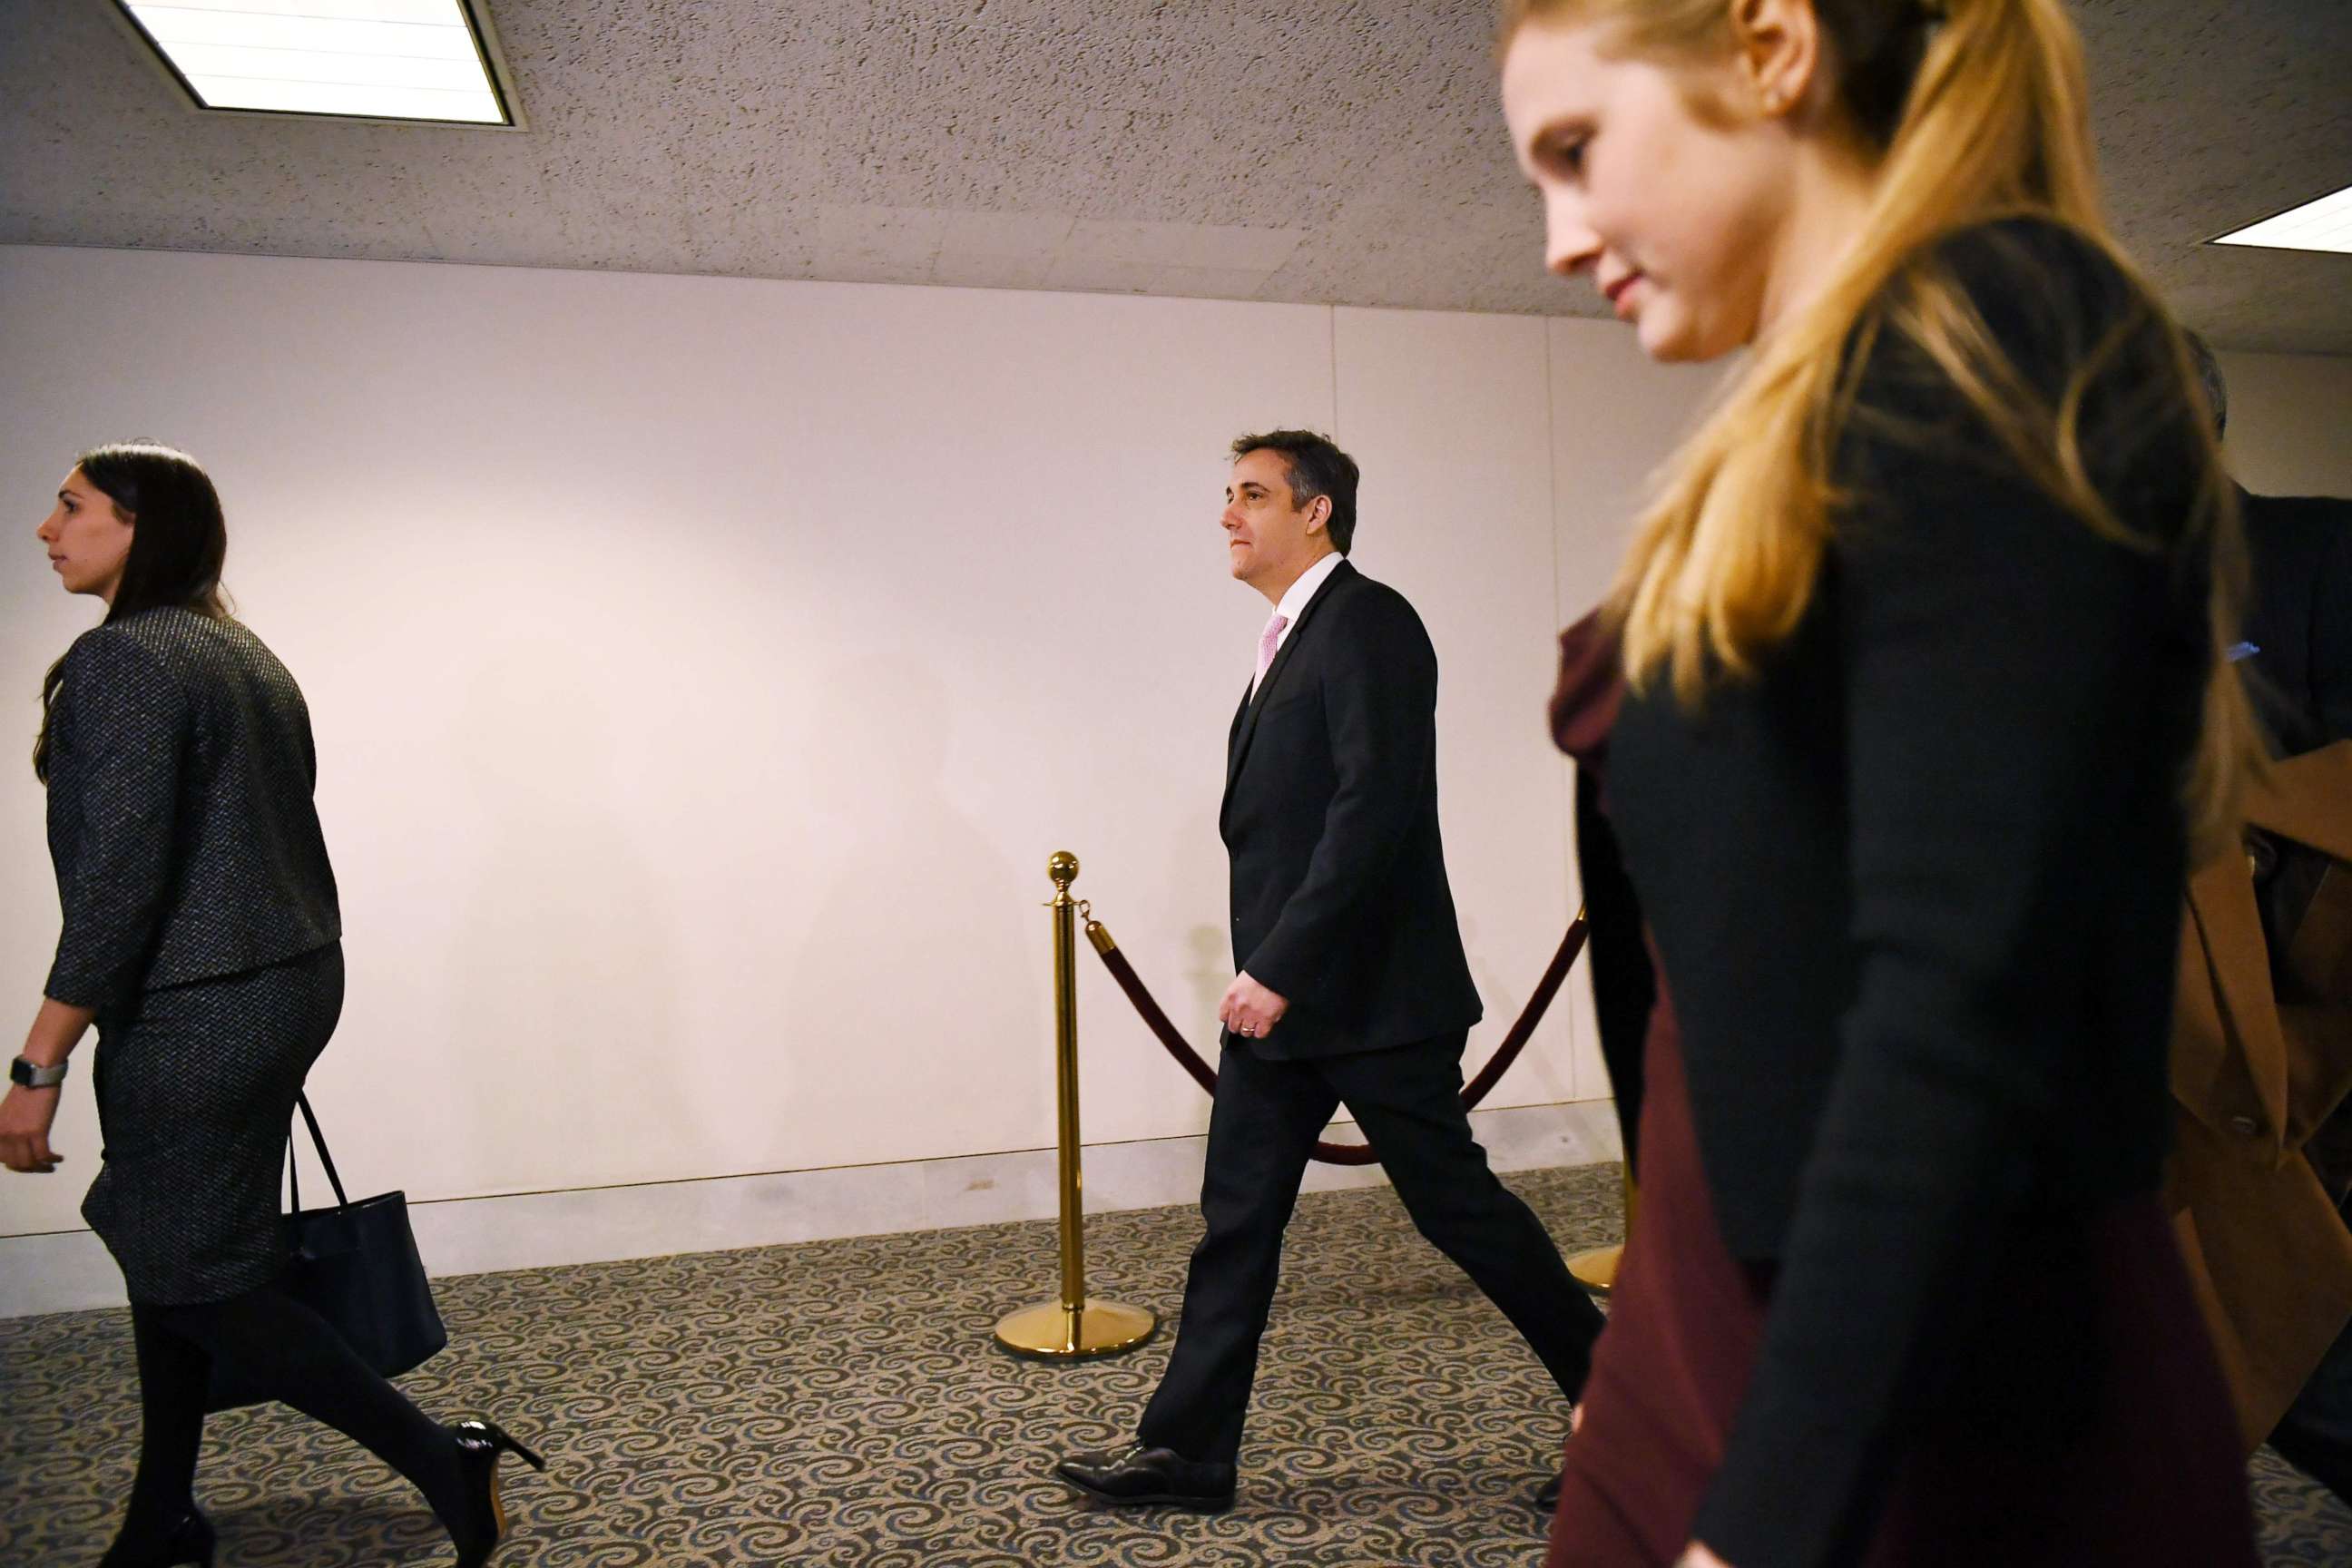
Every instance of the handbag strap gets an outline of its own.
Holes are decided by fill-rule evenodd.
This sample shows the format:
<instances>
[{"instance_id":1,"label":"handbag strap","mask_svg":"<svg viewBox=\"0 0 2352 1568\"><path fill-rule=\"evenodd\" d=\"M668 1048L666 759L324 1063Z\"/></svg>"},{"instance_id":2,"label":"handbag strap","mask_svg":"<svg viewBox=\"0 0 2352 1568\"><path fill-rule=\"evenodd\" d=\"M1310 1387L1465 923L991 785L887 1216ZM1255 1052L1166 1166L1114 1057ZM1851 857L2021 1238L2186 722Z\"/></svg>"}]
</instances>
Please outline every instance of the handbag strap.
<instances>
[{"instance_id":1,"label":"handbag strap","mask_svg":"<svg viewBox=\"0 0 2352 1568\"><path fill-rule=\"evenodd\" d=\"M306 1093L298 1092L298 1108L308 1128L320 1163L334 1191L338 1208L349 1208L349 1200ZM292 1128L289 1124L288 1163L292 1211L299 1214L299 1162L295 1156Z\"/></svg>"}]
</instances>

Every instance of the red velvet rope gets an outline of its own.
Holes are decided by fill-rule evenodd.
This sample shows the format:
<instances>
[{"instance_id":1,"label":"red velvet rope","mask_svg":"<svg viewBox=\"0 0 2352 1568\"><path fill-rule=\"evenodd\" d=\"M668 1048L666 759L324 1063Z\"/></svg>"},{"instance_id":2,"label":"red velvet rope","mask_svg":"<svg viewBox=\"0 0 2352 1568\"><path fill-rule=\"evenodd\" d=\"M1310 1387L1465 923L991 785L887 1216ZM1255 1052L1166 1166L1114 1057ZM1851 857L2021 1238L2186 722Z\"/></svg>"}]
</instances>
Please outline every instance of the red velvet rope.
<instances>
[{"instance_id":1,"label":"red velvet rope","mask_svg":"<svg viewBox=\"0 0 2352 1568\"><path fill-rule=\"evenodd\" d=\"M1492 1058L1461 1092L1465 1110L1475 1108L1487 1095L1528 1044L1585 943L1586 914L1580 910L1516 1023ZM1153 998L1101 921L1088 920L1086 932L1111 974L1166 1051L1207 1091L1214 1095L1217 1072L1191 1047ZM1378 1156L1369 1145L1320 1142L1316 1145L1314 1158L1333 1164L1361 1165L1376 1163Z\"/></svg>"}]
</instances>

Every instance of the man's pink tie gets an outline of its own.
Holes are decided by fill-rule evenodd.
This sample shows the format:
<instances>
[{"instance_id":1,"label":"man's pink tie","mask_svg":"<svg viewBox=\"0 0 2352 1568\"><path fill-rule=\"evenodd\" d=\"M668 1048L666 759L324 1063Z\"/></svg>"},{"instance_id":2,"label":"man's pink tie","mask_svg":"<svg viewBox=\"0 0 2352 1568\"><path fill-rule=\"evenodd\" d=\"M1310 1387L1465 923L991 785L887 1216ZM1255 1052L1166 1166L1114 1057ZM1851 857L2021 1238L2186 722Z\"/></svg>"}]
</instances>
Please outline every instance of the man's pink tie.
<instances>
[{"instance_id":1,"label":"man's pink tie","mask_svg":"<svg viewBox=\"0 0 2352 1568\"><path fill-rule=\"evenodd\" d=\"M1253 695L1258 685L1262 683L1277 650L1283 631L1288 623L1287 617L1278 612L1270 617L1259 639L1255 677L1253 683Z\"/></svg>"}]
</instances>

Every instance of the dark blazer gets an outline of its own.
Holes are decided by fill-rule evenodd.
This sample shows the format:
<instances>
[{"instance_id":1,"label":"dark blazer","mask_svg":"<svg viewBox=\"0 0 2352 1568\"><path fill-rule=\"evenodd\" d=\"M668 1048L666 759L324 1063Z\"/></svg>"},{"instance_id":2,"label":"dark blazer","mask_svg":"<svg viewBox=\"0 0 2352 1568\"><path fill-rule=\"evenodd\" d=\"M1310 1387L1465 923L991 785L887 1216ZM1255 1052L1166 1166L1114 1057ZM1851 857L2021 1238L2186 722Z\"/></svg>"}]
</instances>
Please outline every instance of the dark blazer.
<instances>
[{"instance_id":1,"label":"dark blazer","mask_svg":"<svg viewBox=\"0 0 2352 1568\"><path fill-rule=\"evenodd\" d=\"M1577 762L1574 792L1575 845L1588 931L1588 965L1603 1064L1609 1073L1628 1172L1639 1174L1639 1134L1648 1031L1658 994L1643 915L1608 812L1605 781L1609 741L1625 696L1615 637L1605 629L1598 609L1560 634L1560 668L1549 714L1555 742Z\"/></svg>"},{"instance_id":2,"label":"dark blazer","mask_svg":"<svg viewBox=\"0 0 2352 1568\"><path fill-rule=\"evenodd\" d=\"M323 947L341 936L337 892L312 801L317 765L306 706L293 678L256 636L238 623L169 607L142 613L85 633L67 653L52 716L47 834L60 893L64 926L46 994L74 1006L108 1007L143 991L252 970Z\"/></svg>"},{"instance_id":3,"label":"dark blazer","mask_svg":"<svg viewBox=\"0 0 2352 1568\"><path fill-rule=\"evenodd\" d=\"M1436 658L1419 617L1402 595L1341 563L1301 612L1262 682L1234 719L1220 829L1231 858L1231 910L1235 966L1288 1000L1289 1009L1267 1037L1245 1046L1268 1058L1305 1058L1404 1045L1465 1029L1481 1017L1445 874L1439 826L1435 762Z\"/></svg>"},{"instance_id":4,"label":"dark blazer","mask_svg":"<svg viewBox=\"0 0 2352 1568\"><path fill-rule=\"evenodd\" d=\"M2244 636L2260 650L2250 658L2255 698L2282 755L2295 755L2352 736L2352 499L2256 496L2240 489L2239 498L2252 565L2252 592Z\"/></svg>"},{"instance_id":5,"label":"dark blazer","mask_svg":"<svg viewBox=\"0 0 2352 1568\"><path fill-rule=\"evenodd\" d=\"M2062 1434L2091 1348L2074 1321L2017 1321L2002 1286L2011 1268L2085 1270L2085 1219L2127 1196L2155 1200L2169 1131L2167 1051L2187 849L2180 792L2211 658L2201 552L2179 545L2195 514L2198 442L2158 317L2105 258L2056 226L2018 221L1963 232L1938 251L2037 395L2056 408L2083 368L2098 365L2079 408L2087 469L2144 549L2100 533L2049 499L1892 316L1862 364L1854 411L1834 435L1833 475L1845 496L1804 618L1751 680L1717 679L1696 711L1677 704L1664 679L1628 699L1612 741L1609 805L1677 1005L1692 1112L1718 1222L1731 1252L1775 1272L1766 1336L1747 1398L1693 1533L1731 1562L1809 1566L1857 1560L1911 1434L1937 1415Z\"/></svg>"}]
</instances>

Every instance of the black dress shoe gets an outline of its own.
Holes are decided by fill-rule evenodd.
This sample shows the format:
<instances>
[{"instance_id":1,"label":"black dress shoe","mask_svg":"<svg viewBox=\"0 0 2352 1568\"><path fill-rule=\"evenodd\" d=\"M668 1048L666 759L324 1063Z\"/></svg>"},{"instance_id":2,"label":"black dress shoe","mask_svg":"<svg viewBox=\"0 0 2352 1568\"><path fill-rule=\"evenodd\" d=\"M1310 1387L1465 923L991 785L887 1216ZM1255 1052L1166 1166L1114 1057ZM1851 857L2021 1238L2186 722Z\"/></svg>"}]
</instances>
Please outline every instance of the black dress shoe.
<instances>
[{"instance_id":1,"label":"black dress shoe","mask_svg":"<svg viewBox=\"0 0 2352 1568\"><path fill-rule=\"evenodd\" d=\"M1053 1468L1058 1478L1089 1496L1119 1506L1171 1506L1208 1512L1222 1511L1233 1506L1236 1475L1233 1465L1191 1461L1167 1448L1150 1447L1139 1441L1122 1449L1083 1453L1060 1461Z\"/></svg>"},{"instance_id":2,"label":"black dress shoe","mask_svg":"<svg viewBox=\"0 0 2352 1568\"><path fill-rule=\"evenodd\" d=\"M183 1568L191 1564L210 1568L215 1562L215 1545L214 1531L201 1511L192 1508L163 1530L152 1533L125 1531L103 1556L99 1568Z\"/></svg>"},{"instance_id":3,"label":"black dress shoe","mask_svg":"<svg viewBox=\"0 0 2352 1568\"><path fill-rule=\"evenodd\" d=\"M1549 1512L1556 1511L1560 1500L1564 1476L1560 1473L1555 1473L1538 1489L1533 1498L1533 1505L1538 1511Z\"/></svg>"}]
</instances>

